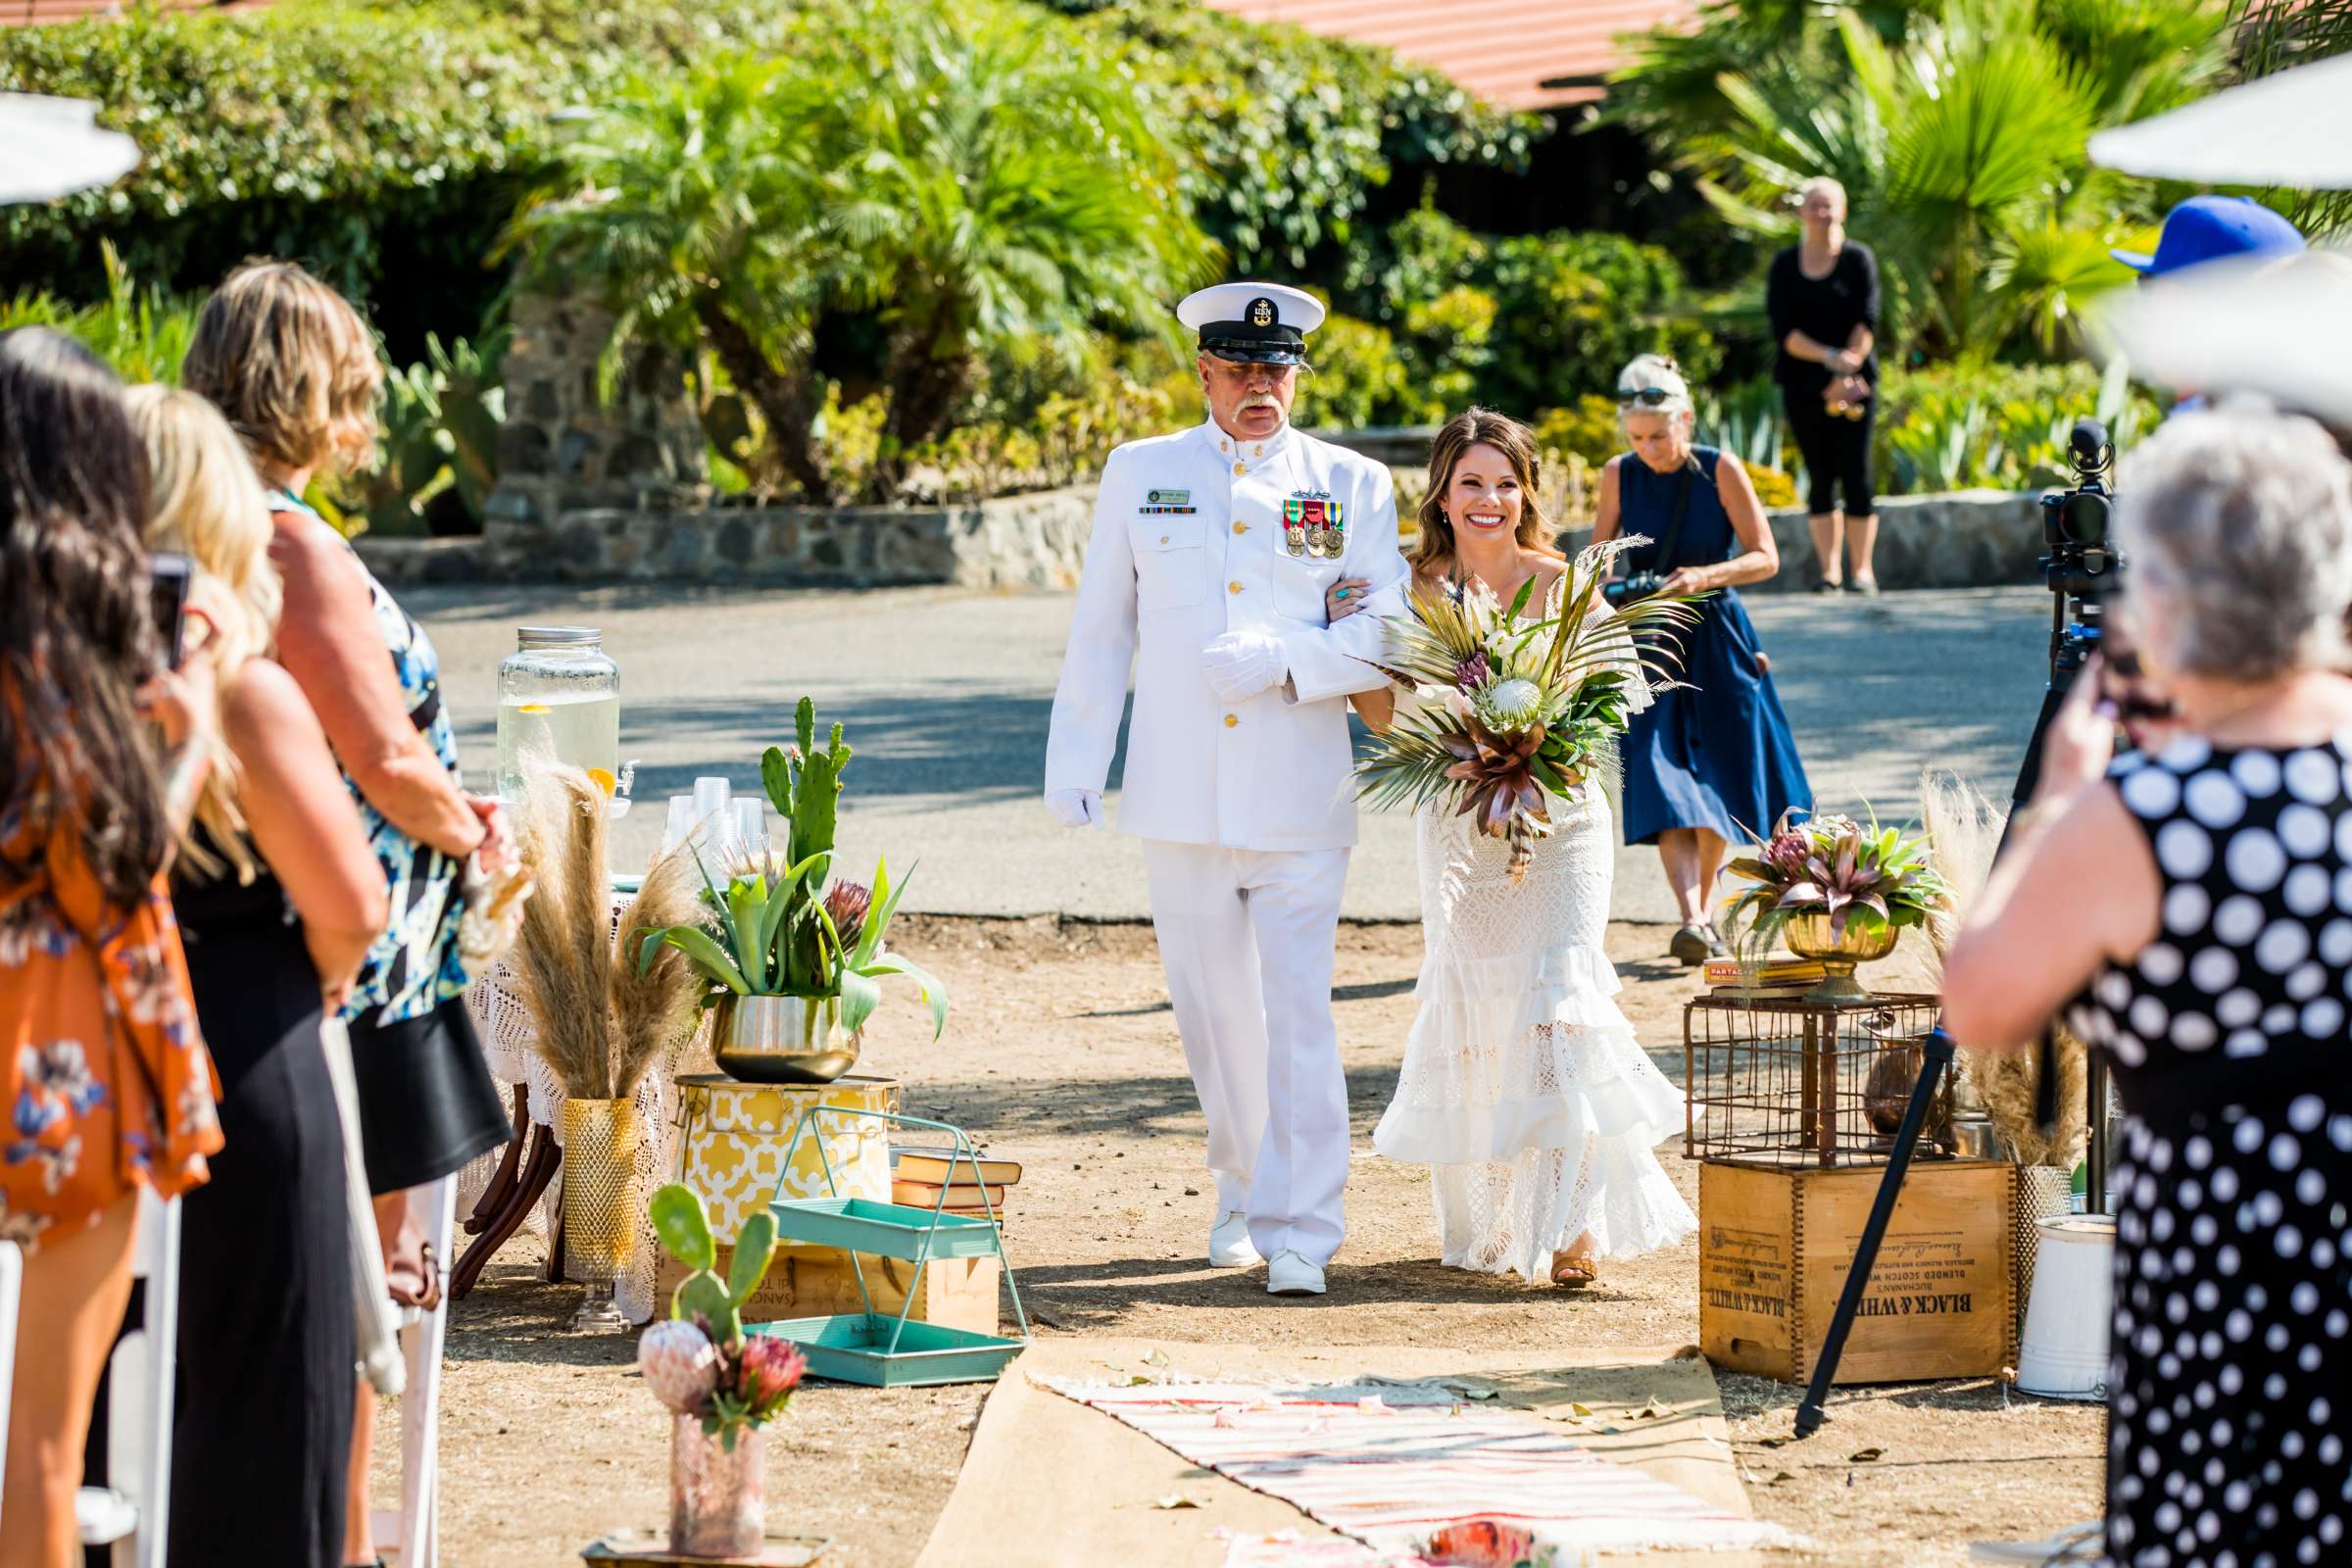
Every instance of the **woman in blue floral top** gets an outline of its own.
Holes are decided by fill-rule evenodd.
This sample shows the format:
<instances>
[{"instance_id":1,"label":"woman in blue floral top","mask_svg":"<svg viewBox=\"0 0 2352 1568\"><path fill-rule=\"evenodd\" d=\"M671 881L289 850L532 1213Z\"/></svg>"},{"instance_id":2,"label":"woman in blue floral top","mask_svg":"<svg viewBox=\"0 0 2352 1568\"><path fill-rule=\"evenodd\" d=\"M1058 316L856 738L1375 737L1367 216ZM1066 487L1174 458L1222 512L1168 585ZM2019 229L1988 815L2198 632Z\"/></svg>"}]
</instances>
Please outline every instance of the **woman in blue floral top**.
<instances>
[{"instance_id":1,"label":"woman in blue floral top","mask_svg":"<svg viewBox=\"0 0 2352 1568\"><path fill-rule=\"evenodd\" d=\"M403 1192L452 1173L513 1133L461 997L468 982L458 957L462 875L469 855L500 861L513 856L498 808L460 790L457 752L431 643L336 532L298 499L314 473L371 460L381 372L372 332L343 297L291 263L255 263L235 270L205 305L182 371L183 384L219 405L247 443L272 495L272 561L285 584L276 657L316 710L353 792L390 887L392 923L370 952L342 1009L350 1028L365 1155L395 1296L429 1307L439 1299L438 1267L408 1221ZM344 1562L372 1561L366 1484L374 1405L364 1382L354 1439Z\"/></svg>"}]
</instances>

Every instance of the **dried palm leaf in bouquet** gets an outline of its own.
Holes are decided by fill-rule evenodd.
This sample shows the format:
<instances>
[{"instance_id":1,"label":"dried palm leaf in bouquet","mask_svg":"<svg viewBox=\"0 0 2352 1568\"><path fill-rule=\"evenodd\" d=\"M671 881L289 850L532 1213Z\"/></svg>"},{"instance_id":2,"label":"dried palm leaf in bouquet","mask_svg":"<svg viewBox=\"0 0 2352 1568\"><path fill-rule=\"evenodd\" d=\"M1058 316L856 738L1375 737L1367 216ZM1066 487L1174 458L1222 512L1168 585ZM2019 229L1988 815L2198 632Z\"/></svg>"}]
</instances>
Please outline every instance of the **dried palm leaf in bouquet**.
<instances>
[{"instance_id":1,"label":"dried palm leaf in bouquet","mask_svg":"<svg viewBox=\"0 0 2352 1568\"><path fill-rule=\"evenodd\" d=\"M641 967L626 942L617 942L611 903L606 795L582 769L534 761L526 764L526 798L518 826L518 849L538 887L524 909L517 941L509 960L534 1020L533 1044L569 1098L589 1100L627 1100L648 1068L692 1036L703 984L683 955L668 953ZM701 919L695 865L681 854L658 858L618 924L622 933Z\"/></svg>"},{"instance_id":2,"label":"dried palm leaf in bouquet","mask_svg":"<svg viewBox=\"0 0 2352 1568\"><path fill-rule=\"evenodd\" d=\"M1453 582L1413 594L1407 614L1389 621L1383 667L1420 699L1375 739L1357 768L1357 795L1376 806L1415 809L1442 801L1510 847L1512 879L1524 878L1534 841L1551 832L1550 800L1577 803L1608 767L1642 681L1667 685L1674 656L1669 646L1637 634L1689 626L1697 619L1692 599L1655 596L1612 612L1598 596L1615 558L1645 540L1627 537L1588 547L1570 564L1557 615L1524 620L1536 584L1532 578L1506 607L1482 585Z\"/></svg>"},{"instance_id":3,"label":"dried palm leaf in bouquet","mask_svg":"<svg viewBox=\"0 0 2352 1568\"><path fill-rule=\"evenodd\" d=\"M2087 1145L2088 1047L2062 1026L2056 1026L2050 1059L2056 1074L2051 1122L2041 1119L2043 1054L2039 1050L1994 1051L1962 1049L1959 1054L1965 1079L1988 1116L1999 1139L2023 1164L2072 1168ZM1940 990L1942 957L1980 898L1988 877L2006 819L1976 788L1950 774L1930 772L1921 781L1922 813L1948 895L1928 922L1932 976Z\"/></svg>"}]
</instances>

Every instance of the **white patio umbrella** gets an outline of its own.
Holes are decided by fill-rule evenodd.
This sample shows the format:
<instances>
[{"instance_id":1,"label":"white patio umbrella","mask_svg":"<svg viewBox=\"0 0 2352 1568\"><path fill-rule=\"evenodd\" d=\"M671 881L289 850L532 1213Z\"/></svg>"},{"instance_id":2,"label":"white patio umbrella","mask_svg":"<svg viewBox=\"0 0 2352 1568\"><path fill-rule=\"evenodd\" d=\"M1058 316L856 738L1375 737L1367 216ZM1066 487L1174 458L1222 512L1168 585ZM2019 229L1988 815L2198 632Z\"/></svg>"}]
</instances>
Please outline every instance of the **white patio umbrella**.
<instances>
[{"instance_id":1,"label":"white patio umbrella","mask_svg":"<svg viewBox=\"0 0 2352 1568\"><path fill-rule=\"evenodd\" d=\"M2214 262L2107 297L2092 316L2093 334L2111 351L2127 355L2134 375L2187 393L2253 392L2340 427L2352 427L2352 251L2317 249L2298 255Z\"/></svg>"},{"instance_id":2,"label":"white patio umbrella","mask_svg":"<svg viewBox=\"0 0 2352 1568\"><path fill-rule=\"evenodd\" d=\"M112 182L137 166L140 155L132 137L95 125L97 105L89 101L15 93L0 93L0 203L38 203Z\"/></svg>"},{"instance_id":3,"label":"white patio umbrella","mask_svg":"<svg viewBox=\"0 0 2352 1568\"><path fill-rule=\"evenodd\" d=\"M2352 188L2352 56L2340 56L2279 73L2222 92L2146 121L2098 133L2089 139L2088 154L2094 164L2136 175L2203 183L2324 189Z\"/></svg>"}]
</instances>

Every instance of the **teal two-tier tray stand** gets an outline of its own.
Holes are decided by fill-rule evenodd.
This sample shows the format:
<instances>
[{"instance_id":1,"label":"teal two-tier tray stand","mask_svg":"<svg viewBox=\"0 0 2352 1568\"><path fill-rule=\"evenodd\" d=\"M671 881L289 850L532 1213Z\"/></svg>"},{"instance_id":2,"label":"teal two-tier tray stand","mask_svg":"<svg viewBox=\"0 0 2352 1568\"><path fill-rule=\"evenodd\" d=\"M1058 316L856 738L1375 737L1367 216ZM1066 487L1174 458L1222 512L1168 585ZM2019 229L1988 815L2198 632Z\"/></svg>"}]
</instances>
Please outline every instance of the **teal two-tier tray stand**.
<instances>
[{"instance_id":1,"label":"teal two-tier tray stand","mask_svg":"<svg viewBox=\"0 0 2352 1568\"><path fill-rule=\"evenodd\" d=\"M933 1209L840 1196L822 1137L815 1142L829 1194L823 1199L786 1200L779 1195L771 1203L780 1241L840 1249L851 1258L864 1312L747 1325L746 1332L779 1338L798 1347L814 1376L873 1387L905 1387L993 1381L1029 1341L1029 1328L976 1153L967 1134L953 1125L886 1110L821 1105L808 1108L797 1123L780 1169L790 1172L799 1143L820 1116L860 1116L946 1133L955 1139L950 1175ZM929 1262L991 1256L998 1259L1020 1330L1018 1340L980 1334L910 1318L923 1269ZM859 1258L861 1253L909 1261L915 1268L897 1318L876 1312ZM982 1195L985 1218L950 1213L943 1207L956 1169L967 1164Z\"/></svg>"}]
</instances>

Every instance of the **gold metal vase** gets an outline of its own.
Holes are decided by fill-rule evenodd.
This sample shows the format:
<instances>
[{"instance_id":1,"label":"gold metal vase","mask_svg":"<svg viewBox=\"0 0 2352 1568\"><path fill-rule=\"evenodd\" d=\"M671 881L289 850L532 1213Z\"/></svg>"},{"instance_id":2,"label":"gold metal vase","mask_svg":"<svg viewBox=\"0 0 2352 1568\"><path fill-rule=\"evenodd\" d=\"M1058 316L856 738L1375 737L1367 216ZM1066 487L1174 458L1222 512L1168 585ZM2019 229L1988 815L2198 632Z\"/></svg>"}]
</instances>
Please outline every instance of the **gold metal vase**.
<instances>
[{"instance_id":1,"label":"gold metal vase","mask_svg":"<svg viewBox=\"0 0 2352 1568\"><path fill-rule=\"evenodd\" d=\"M584 1284L586 1295L571 1326L581 1332L626 1332L631 1326L616 1302L617 1283L632 1263L641 1204L631 1201L641 1132L633 1101L570 1098L563 1103L562 1188L565 1275Z\"/></svg>"},{"instance_id":2,"label":"gold metal vase","mask_svg":"<svg viewBox=\"0 0 2352 1568\"><path fill-rule=\"evenodd\" d=\"M1831 917L1825 913L1807 913L1790 915L1781 927L1782 939L1795 956L1823 962L1826 976L1802 999L1809 1004L1825 1005L1869 1002L1871 994L1859 985L1854 973L1860 963L1882 959L1894 951L1900 932L1885 923L1867 931L1850 919L1839 936L1833 936Z\"/></svg>"},{"instance_id":3,"label":"gold metal vase","mask_svg":"<svg viewBox=\"0 0 2352 1568\"><path fill-rule=\"evenodd\" d=\"M766 1084L828 1084L845 1075L858 1058L858 1039L839 1026L839 998L808 998L794 996L728 996L721 997L713 1021L713 1054L719 1069L737 1080Z\"/></svg>"}]
</instances>

